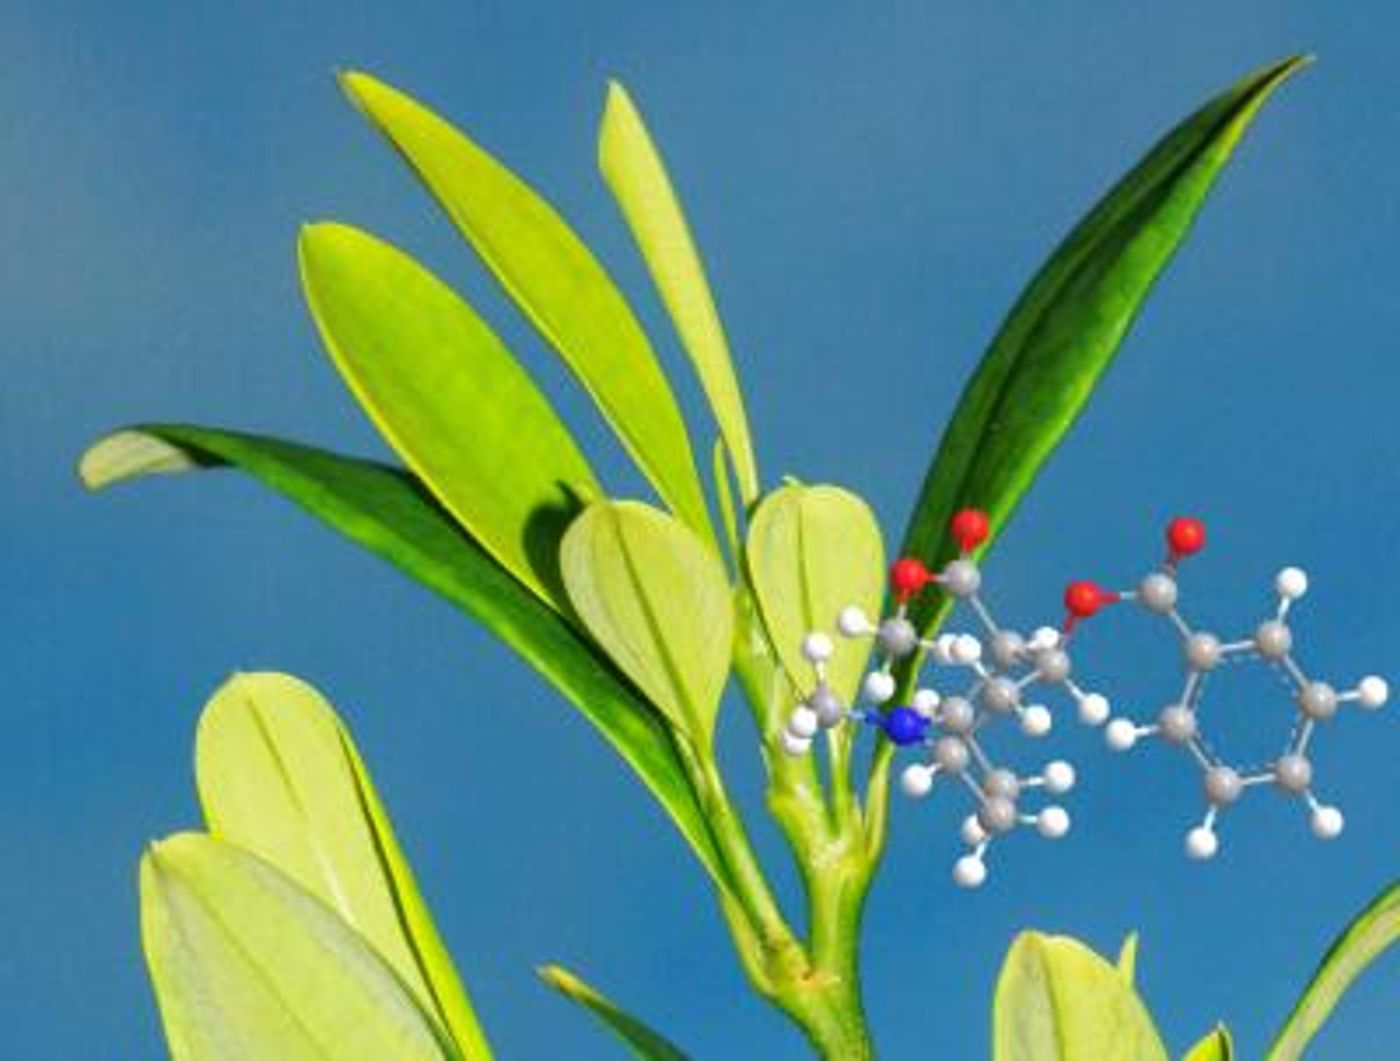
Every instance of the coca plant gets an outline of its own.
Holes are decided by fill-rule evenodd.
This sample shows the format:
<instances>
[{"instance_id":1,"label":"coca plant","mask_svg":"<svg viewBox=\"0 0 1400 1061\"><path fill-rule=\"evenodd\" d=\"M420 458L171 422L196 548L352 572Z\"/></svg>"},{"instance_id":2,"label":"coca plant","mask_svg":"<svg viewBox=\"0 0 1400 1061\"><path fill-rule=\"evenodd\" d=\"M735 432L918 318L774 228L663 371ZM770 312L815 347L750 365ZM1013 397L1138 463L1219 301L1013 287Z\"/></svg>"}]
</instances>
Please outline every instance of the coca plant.
<instances>
[{"instance_id":1,"label":"coca plant","mask_svg":"<svg viewBox=\"0 0 1400 1061\"><path fill-rule=\"evenodd\" d=\"M271 437L191 424L148 423L111 433L85 453L80 473L91 488L150 474L229 466L244 472L458 606L544 676L600 732L663 808L708 878L749 984L800 1029L821 1056L856 1060L874 1055L861 1000L859 949L862 908L886 846L892 744L882 740L868 760L853 754L851 726L825 737L825 766L780 752L781 729L812 680L799 651L803 634L852 604L880 612L885 558L880 531L867 505L845 488L764 479L729 349L695 244L660 155L627 91L611 84L598 138L598 163L706 397L712 421L701 432L685 421L647 333L599 260L539 192L427 106L364 73L342 76L345 94L394 148L593 401L655 493L645 500L613 498L555 410L487 322L458 294L397 246L352 225L322 222L303 229L297 250L306 299L328 352L354 396L403 463L395 467ZM201 722L196 762L207 830L154 844L142 864L142 932L168 1039L175 1057L483 1058L491 1051L349 736L317 693L286 675L238 675L216 696ZM987 510L994 537L1072 423L1264 100L1304 62L1294 57L1242 78L1173 128L1077 225L1030 282L991 343L947 424L914 505L899 553L938 566L955 555L948 520L965 505ZM1165 1049L1132 985L1133 945L1115 967L1072 940L1026 933L1011 947L993 1006L996 1057L1165 1058ZM766 803L801 875L805 910L785 909L756 853L713 746L716 717L732 675L747 702L766 775ZM1274 1057L1295 1057L1346 985L1394 935L1394 898L1385 895L1340 940L1275 1044ZM681 1051L567 972L550 967L544 978L601 1017L638 1057L673 1058ZM844 643L826 668L831 687L850 702L864 666L863 648ZM1229 1057L1228 1032L1212 1030L1190 1056ZM921 632L932 635L943 617L936 601L914 612Z\"/></svg>"}]
</instances>

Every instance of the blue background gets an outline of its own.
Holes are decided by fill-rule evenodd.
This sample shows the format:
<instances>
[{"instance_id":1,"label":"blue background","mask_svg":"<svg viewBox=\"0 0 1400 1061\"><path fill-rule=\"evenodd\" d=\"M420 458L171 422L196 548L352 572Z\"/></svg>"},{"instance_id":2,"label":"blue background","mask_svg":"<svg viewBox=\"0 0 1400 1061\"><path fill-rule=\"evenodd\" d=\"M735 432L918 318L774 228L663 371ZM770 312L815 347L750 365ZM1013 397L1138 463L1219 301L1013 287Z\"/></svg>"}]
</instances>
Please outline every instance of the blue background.
<instances>
[{"instance_id":1,"label":"blue background","mask_svg":"<svg viewBox=\"0 0 1400 1061\"><path fill-rule=\"evenodd\" d=\"M1012 623L1050 619L1068 577L1125 583L1156 559L1163 518L1188 509L1210 520L1213 546L1188 576L1192 613L1230 633L1259 617L1277 565L1307 565L1315 587L1296 615L1304 660L1342 685L1373 669L1399 677L1395 542L1400 522L1394 401L1400 231L1400 81L1391 47L1400 21L1379 5L1215 4L792 5L452 4L56 4L14 0L0 7L0 292L5 384L0 391L4 767L0 771L0 1006L9 1057L156 1057L161 1048L136 941L135 860L146 839L195 824L189 748L199 705L231 668L287 668L322 685L350 719L502 1057L615 1057L612 1042L534 979L534 964L562 960L703 1057L802 1057L799 1038L746 991L704 883L666 821L591 729L530 671L443 603L235 475L158 482L88 498L71 472L82 445L107 427L145 418L183 418L279 432L353 452L384 452L319 351L295 286L292 244L298 223L327 216L356 221L407 246L467 291L542 374L618 493L640 488L576 391L512 313L400 165L338 97L332 69L360 64L436 104L548 192L633 292L695 412L697 396L592 162L604 78L624 77L657 132L701 240L739 359L765 473L844 483L868 497L896 539L940 428L984 343L1028 274L1082 210L1172 122L1246 70L1298 49L1321 55L1264 113L1084 416L1028 497L988 570L989 596ZM1345 717L1316 745L1321 788L1349 811L1343 840L1318 846L1295 806L1259 792L1226 820L1224 856L1205 868L1185 863L1179 837L1199 812L1193 772L1156 745L1123 760L1068 726L1058 742L1081 766L1074 833L1057 849L1018 835L979 895L958 894L948 880L960 799L898 804L887 864L871 898L865 954L870 1017L887 1058L983 1056L994 974L1013 932L1026 925L1073 933L1110 952L1129 928L1141 929L1140 984L1175 1050L1224 1017L1248 1057L1260 1051L1336 930L1400 869L1395 715ZM1125 704L1170 697L1172 651L1163 631L1125 615L1097 629L1082 666ZM1389 956L1352 992L1319 1042L1317 1057L1392 1057L1400 964ZM1275 687L1240 676L1227 726L1266 755L1282 737L1288 710ZM724 760L756 812L757 770L748 720L736 703L723 723ZM790 899L792 881L770 827L755 813L757 835Z\"/></svg>"}]
</instances>

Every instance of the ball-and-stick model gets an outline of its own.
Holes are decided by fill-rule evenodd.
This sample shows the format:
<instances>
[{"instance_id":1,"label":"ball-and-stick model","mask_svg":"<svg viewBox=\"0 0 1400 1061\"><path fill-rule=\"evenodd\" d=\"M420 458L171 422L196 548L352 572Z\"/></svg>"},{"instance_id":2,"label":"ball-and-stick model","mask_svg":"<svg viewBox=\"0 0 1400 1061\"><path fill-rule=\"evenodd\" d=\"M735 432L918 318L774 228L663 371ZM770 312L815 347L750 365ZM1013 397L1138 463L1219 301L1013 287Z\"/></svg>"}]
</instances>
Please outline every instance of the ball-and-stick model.
<instances>
[{"instance_id":1,"label":"ball-and-stick model","mask_svg":"<svg viewBox=\"0 0 1400 1061\"><path fill-rule=\"evenodd\" d=\"M1185 851L1193 860L1211 859L1220 847L1216 827L1219 816L1253 786L1268 785L1304 801L1309 811L1312 832L1321 839L1334 839L1343 829L1343 816L1338 808L1320 802L1313 789L1313 765L1307 754L1318 724L1331 719L1343 704L1354 703L1365 709L1378 709L1389 697L1387 681L1375 675L1362 678L1352 690L1341 692L1308 674L1294 656L1294 635L1287 621L1292 605L1306 593L1309 579L1301 569L1287 566L1276 575L1277 608L1246 637L1229 642L1186 621L1178 606L1178 569L1181 562L1205 546L1205 526L1197 519L1183 517L1172 520L1167 529L1167 555L1161 566L1145 575L1133 590L1107 591L1088 581L1073 582L1065 592L1067 633L1108 605L1130 600L1170 623L1181 643L1184 680L1180 695L1161 709L1154 722L1142 724L1126 717L1113 718L1104 731L1109 748L1127 752L1143 737L1155 737L1185 749L1200 767L1207 810L1202 821L1186 833ZM1280 670L1292 692L1294 721L1287 743L1276 759L1257 770L1246 770L1220 756L1203 737L1200 719L1204 689L1209 675L1225 662L1260 661Z\"/></svg>"},{"instance_id":2,"label":"ball-and-stick model","mask_svg":"<svg viewBox=\"0 0 1400 1061\"><path fill-rule=\"evenodd\" d=\"M858 608L846 607L837 618L837 629L844 638L873 638L877 663L862 682L862 697L870 707L849 709L826 682L825 664L835 649L831 638L825 632L813 632L804 639L803 652L815 670L815 687L791 715L780 739L789 754L805 754L815 733L853 720L879 729L895 746L925 746L929 757L904 769L899 783L904 794L917 799L928 794L937 777L957 778L972 794L978 809L963 822L961 833L970 850L954 864L953 879L963 887L977 887L987 878L985 855L992 841L1022 825L1035 827L1043 837L1059 838L1069 830L1069 815L1060 805L1047 805L1035 813L1023 813L1019 802L1029 790L1043 789L1050 795L1062 795L1074 785L1075 772L1068 762L1052 761L1037 775L1026 777L993 762L978 734L995 718L1014 717L1025 735L1039 738L1050 731L1053 719L1046 705L1026 702L1028 691L1037 684L1065 687L1077 701L1081 718L1097 726L1109 716L1109 704L1102 696L1082 690L1070 677L1071 665L1060 630L1042 627L1028 638L998 623L980 593L982 573L971 555L990 534L986 514L968 508L955 514L950 528L961 554L937 574L916 559L902 558L891 567L890 581L896 611L876 624ZM986 637L985 662L983 640L966 632L923 639L908 617L910 602L931 586L968 605ZM973 680L963 693L944 696L931 687L917 687L907 704L891 704L897 690L895 668L912 657L915 677L923 660L972 671Z\"/></svg>"}]
</instances>

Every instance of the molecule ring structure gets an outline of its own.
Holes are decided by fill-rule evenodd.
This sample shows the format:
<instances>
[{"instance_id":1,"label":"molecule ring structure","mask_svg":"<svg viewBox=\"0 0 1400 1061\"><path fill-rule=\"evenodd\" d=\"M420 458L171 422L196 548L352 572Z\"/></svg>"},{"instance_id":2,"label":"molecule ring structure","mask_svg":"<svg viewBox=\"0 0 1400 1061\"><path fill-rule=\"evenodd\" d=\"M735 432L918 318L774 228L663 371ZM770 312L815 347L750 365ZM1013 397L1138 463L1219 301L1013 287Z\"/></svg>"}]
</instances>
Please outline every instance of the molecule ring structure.
<instances>
[{"instance_id":1,"label":"molecule ring structure","mask_svg":"<svg viewBox=\"0 0 1400 1061\"><path fill-rule=\"evenodd\" d=\"M906 766L899 781L903 793L917 799L929 794L939 776L956 780L971 793L976 809L962 824L961 835L970 850L954 864L953 877L960 886L977 887L987 878L985 855L995 838L1027 825L1049 839L1066 834L1071 822L1066 809L1052 803L1031 814L1022 810L1023 797L1038 788L1055 797L1072 789L1076 773L1069 762L1051 761L1038 774L1022 776L992 759L981 737L983 729L997 719L1014 719L1027 737L1041 738L1051 731L1054 716L1046 705L1029 700L1035 686L1063 687L1077 703L1080 718L1091 725L1103 724L1111 710L1104 696L1083 690L1071 677L1072 665L1061 630L1045 626L1026 636L999 623L981 595L982 574L971 553L988 539L989 523L983 511L967 509L955 514L950 528L961 554L936 574L915 558L903 558L892 566L890 578L895 610L876 624L856 606L844 609L836 619L837 633L846 638L873 639L875 663L861 685L862 707L848 707L828 684L825 665L835 649L831 636L822 630L809 633L801 646L816 675L813 689L793 711L780 737L785 752L805 755L816 732L850 722L874 727L896 746L925 748L926 760ZM950 632L931 639L922 638L909 618L909 606L918 594L936 588L969 608L983 635ZM925 659L945 668L970 671L970 679L959 692L947 694L917 683ZM915 688L907 703L893 703L897 689L896 668L907 661Z\"/></svg>"},{"instance_id":2,"label":"molecule ring structure","mask_svg":"<svg viewBox=\"0 0 1400 1061\"><path fill-rule=\"evenodd\" d=\"M1142 738L1154 737L1185 750L1200 768L1206 809L1203 820L1186 833L1185 851L1193 860L1211 859L1220 848L1216 828L1220 815L1252 787L1269 786L1301 800L1308 809L1312 832L1322 840L1338 837L1345 823L1340 809L1321 802L1314 790L1314 769L1309 754L1318 726L1332 719L1346 703L1372 710L1383 706L1390 695L1386 680L1374 675L1362 678L1353 688L1343 692L1307 673L1296 657L1294 633L1288 622L1291 607L1308 591L1308 576L1298 567L1285 567L1275 577L1276 608L1246 636L1230 641L1188 622L1179 606L1178 565L1205 547L1205 526L1197 519L1182 516L1168 524L1166 559L1129 590L1107 591L1088 581L1073 582L1065 591L1066 634L1108 605L1129 601L1168 622L1180 641L1183 682L1179 695L1161 708L1154 721L1142 723L1123 716L1112 719L1104 731L1109 748L1128 751ZM1226 662L1256 662L1275 668L1285 679L1293 705L1291 729L1281 754L1260 768L1247 769L1217 753L1203 735L1203 695L1209 676Z\"/></svg>"}]
</instances>

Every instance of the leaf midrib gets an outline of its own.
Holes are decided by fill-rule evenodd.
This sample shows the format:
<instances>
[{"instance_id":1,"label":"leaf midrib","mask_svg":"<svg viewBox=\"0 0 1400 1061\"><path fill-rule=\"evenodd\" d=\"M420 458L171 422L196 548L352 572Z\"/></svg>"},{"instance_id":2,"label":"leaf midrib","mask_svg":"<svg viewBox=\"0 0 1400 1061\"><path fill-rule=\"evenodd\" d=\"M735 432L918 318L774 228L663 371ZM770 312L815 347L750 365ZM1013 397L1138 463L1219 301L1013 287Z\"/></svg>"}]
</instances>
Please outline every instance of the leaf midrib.
<instances>
[{"instance_id":1,"label":"leaf midrib","mask_svg":"<svg viewBox=\"0 0 1400 1061\"><path fill-rule=\"evenodd\" d=\"M410 929L406 903L402 894L398 877L388 856L385 837L381 834L376 816L373 812L370 794L367 790L367 780L356 767L354 753L346 734L337 727L338 743L348 769L356 799L366 824L376 862L379 866L403 939L426 990L434 1010L442 1023L444 1032L455 1040L453 1025L416 934Z\"/></svg>"},{"instance_id":2,"label":"leaf midrib","mask_svg":"<svg viewBox=\"0 0 1400 1061\"><path fill-rule=\"evenodd\" d=\"M608 511L608 517L612 522L625 569L636 596L649 635L657 648L666 677L683 709L688 724L695 724L701 717L698 706L690 695L678 664L672 652L663 624L659 621L634 562L622 526L622 522L614 512Z\"/></svg>"},{"instance_id":3,"label":"leaf midrib","mask_svg":"<svg viewBox=\"0 0 1400 1061\"><path fill-rule=\"evenodd\" d=\"M204 899L199 888L187 881L181 881L188 898L204 911L225 941L244 961L246 966L263 985L280 1010L302 1033L319 1056L334 1061L334 1057L312 1029L286 1001L280 988L269 971L242 942L239 936L220 914L216 906ZM192 936L185 930L184 919L172 904L168 907L177 925L176 930L189 953L194 954L197 950L188 942ZM163 872L178 878L180 874L169 865ZM155 859L159 864L160 856L156 854Z\"/></svg>"}]
</instances>

